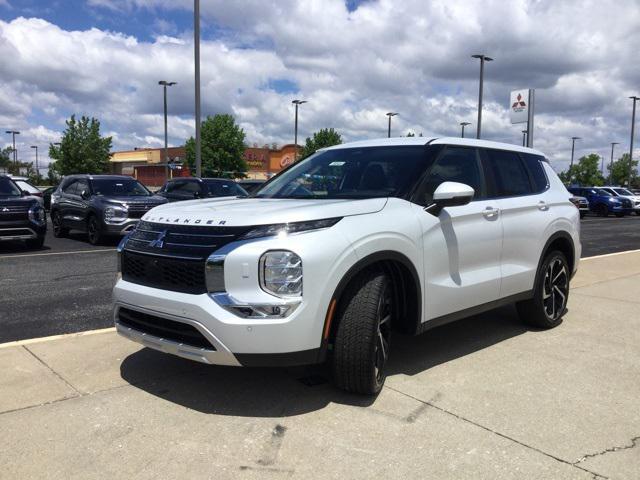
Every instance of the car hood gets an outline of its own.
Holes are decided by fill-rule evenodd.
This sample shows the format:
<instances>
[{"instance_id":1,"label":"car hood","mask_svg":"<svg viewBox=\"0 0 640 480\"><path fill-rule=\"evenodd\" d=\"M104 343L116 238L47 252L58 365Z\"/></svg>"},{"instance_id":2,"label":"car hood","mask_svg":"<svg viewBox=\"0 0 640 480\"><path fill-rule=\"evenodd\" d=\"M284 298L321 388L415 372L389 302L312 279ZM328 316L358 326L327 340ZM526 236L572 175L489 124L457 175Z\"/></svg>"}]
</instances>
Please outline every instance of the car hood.
<instances>
[{"instance_id":1,"label":"car hood","mask_svg":"<svg viewBox=\"0 0 640 480\"><path fill-rule=\"evenodd\" d=\"M107 204L122 205L145 205L156 204L158 205L166 203L167 201L164 197L157 195L142 197L144 196L110 196L106 197L104 196L100 197L103 203Z\"/></svg>"},{"instance_id":2,"label":"car hood","mask_svg":"<svg viewBox=\"0 0 640 480\"><path fill-rule=\"evenodd\" d=\"M145 214L142 219L146 221L171 224L246 226L285 223L366 214L383 210L388 198L378 198L355 200L341 199L335 200L291 199L227 198L208 199L169 203L155 208Z\"/></svg>"}]
</instances>

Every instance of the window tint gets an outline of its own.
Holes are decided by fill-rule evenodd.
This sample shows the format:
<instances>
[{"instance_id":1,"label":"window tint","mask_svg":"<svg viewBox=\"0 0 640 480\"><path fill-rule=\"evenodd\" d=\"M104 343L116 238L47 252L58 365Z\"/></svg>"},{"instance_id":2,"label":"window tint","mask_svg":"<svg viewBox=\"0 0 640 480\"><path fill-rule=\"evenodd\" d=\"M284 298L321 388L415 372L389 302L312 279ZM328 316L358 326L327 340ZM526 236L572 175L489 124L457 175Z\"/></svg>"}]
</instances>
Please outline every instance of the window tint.
<instances>
[{"instance_id":1,"label":"window tint","mask_svg":"<svg viewBox=\"0 0 640 480\"><path fill-rule=\"evenodd\" d=\"M8 196L19 197L21 194L20 190L17 187L9 178L4 177L0 177L0 196Z\"/></svg>"},{"instance_id":2,"label":"window tint","mask_svg":"<svg viewBox=\"0 0 640 480\"><path fill-rule=\"evenodd\" d=\"M76 189L78 182L79 181L72 181L71 183L64 187L63 192L66 194L76 194Z\"/></svg>"},{"instance_id":3,"label":"window tint","mask_svg":"<svg viewBox=\"0 0 640 480\"><path fill-rule=\"evenodd\" d=\"M201 191L199 182L193 181L185 181L181 182L176 182L176 184L172 190L173 192L178 193L193 194Z\"/></svg>"},{"instance_id":4,"label":"window tint","mask_svg":"<svg viewBox=\"0 0 640 480\"><path fill-rule=\"evenodd\" d=\"M440 184L447 181L463 183L471 186L474 190L474 199L481 199L486 197L486 193L479 160L476 149L471 148L451 147L447 147L445 151L436 159L423 183L418 190L417 199L418 203L426 205L432 203L434 192Z\"/></svg>"},{"instance_id":5,"label":"window tint","mask_svg":"<svg viewBox=\"0 0 640 480\"><path fill-rule=\"evenodd\" d=\"M80 180L76 182L76 189L74 193L80 196L84 190L89 194L89 190L90 191L88 183L86 180Z\"/></svg>"},{"instance_id":6,"label":"window tint","mask_svg":"<svg viewBox=\"0 0 640 480\"><path fill-rule=\"evenodd\" d=\"M533 183L535 193L539 193L545 191L548 186L548 181L542 162L544 161L544 157L524 153L522 157L528 170Z\"/></svg>"},{"instance_id":7,"label":"window tint","mask_svg":"<svg viewBox=\"0 0 640 480\"><path fill-rule=\"evenodd\" d=\"M517 153L503 150L486 150L491 170L495 179L498 197L503 197L525 195L533 193L533 189L527 172L522 161Z\"/></svg>"},{"instance_id":8,"label":"window tint","mask_svg":"<svg viewBox=\"0 0 640 480\"><path fill-rule=\"evenodd\" d=\"M224 196L244 196L248 193L240 186L236 182L230 181L205 181L207 185L209 192L211 196L219 197Z\"/></svg>"}]
</instances>

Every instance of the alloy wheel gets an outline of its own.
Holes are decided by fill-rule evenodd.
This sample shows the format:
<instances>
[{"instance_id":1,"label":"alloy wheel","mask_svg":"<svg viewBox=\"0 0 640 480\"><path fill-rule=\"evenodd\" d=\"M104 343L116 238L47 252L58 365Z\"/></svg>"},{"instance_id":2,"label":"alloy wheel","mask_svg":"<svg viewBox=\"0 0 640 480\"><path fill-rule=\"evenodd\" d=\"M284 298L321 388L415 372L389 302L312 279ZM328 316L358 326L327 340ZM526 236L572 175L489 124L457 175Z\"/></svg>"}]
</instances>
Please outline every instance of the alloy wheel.
<instances>
[{"instance_id":1,"label":"alloy wheel","mask_svg":"<svg viewBox=\"0 0 640 480\"><path fill-rule=\"evenodd\" d=\"M543 284L543 293L542 298L545 312L549 319L555 320L563 314L566 307L569 282L567 268L564 262L559 258L554 258L549 264L545 273Z\"/></svg>"},{"instance_id":2,"label":"alloy wheel","mask_svg":"<svg viewBox=\"0 0 640 480\"><path fill-rule=\"evenodd\" d=\"M377 312L377 335L374 354L375 364L375 373L377 382L380 383L384 380L384 369L388 358L391 329L392 303L391 288L386 281L379 298Z\"/></svg>"}]
</instances>

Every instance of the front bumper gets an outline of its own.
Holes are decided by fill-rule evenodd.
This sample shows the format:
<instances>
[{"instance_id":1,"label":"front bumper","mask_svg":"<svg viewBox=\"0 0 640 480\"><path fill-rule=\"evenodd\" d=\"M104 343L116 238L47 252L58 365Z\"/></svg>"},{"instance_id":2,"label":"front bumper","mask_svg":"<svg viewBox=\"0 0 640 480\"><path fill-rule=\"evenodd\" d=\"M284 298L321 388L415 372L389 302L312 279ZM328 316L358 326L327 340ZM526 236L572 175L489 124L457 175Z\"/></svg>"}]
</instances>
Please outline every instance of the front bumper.
<instances>
[{"instance_id":1,"label":"front bumper","mask_svg":"<svg viewBox=\"0 0 640 480\"><path fill-rule=\"evenodd\" d=\"M108 235L117 236L121 235L125 235L134 229L140 220L141 219L133 219L129 218L120 223L114 224L110 223L102 222L102 230L103 234Z\"/></svg>"},{"instance_id":2,"label":"front bumper","mask_svg":"<svg viewBox=\"0 0 640 480\"><path fill-rule=\"evenodd\" d=\"M28 219L23 221L6 221L0 222L0 241L26 240L35 239L44 236L46 233L46 223L42 225L38 225Z\"/></svg>"}]
</instances>

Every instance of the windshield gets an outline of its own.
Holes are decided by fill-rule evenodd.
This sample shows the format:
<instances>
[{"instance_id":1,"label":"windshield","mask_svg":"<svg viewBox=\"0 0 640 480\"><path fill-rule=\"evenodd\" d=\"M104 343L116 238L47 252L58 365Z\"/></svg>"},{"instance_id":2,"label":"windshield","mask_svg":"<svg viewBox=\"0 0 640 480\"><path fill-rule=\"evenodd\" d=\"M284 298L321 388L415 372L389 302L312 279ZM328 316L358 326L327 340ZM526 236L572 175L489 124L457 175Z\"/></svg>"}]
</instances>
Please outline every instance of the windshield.
<instances>
[{"instance_id":1,"label":"windshield","mask_svg":"<svg viewBox=\"0 0 640 480\"><path fill-rule=\"evenodd\" d=\"M248 193L239 185L235 181L213 180L206 180L204 181L208 188L210 195L215 197L234 196L248 196Z\"/></svg>"},{"instance_id":2,"label":"windshield","mask_svg":"<svg viewBox=\"0 0 640 480\"><path fill-rule=\"evenodd\" d=\"M593 189L596 195L607 196L613 196L610 192L606 191L607 190L596 188L598 189Z\"/></svg>"},{"instance_id":3,"label":"windshield","mask_svg":"<svg viewBox=\"0 0 640 480\"><path fill-rule=\"evenodd\" d=\"M8 178L0 178L0 196L7 197L20 197L21 193L20 189Z\"/></svg>"},{"instance_id":4,"label":"windshield","mask_svg":"<svg viewBox=\"0 0 640 480\"><path fill-rule=\"evenodd\" d=\"M615 188L613 189L618 195L627 196L633 196L633 195L629 190L622 188Z\"/></svg>"},{"instance_id":5,"label":"windshield","mask_svg":"<svg viewBox=\"0 0 640 480\"><path fill-rule=\"evenodd\" d=\"M386 147L348 148L324 151L315 154L302 161L275 177L254 194L258 198L275 198L330 199L351 198L356 199L392 196L399 197L407 192L426 168L431 156L425 146L394 146Z\"/></svg>"},{"instance_id":6,"label":"windshield","mask_svg":"<svg viewBox=\"0 0 640 480\"><path fill-rule=\"evenodd\" d=\"M108 196L149 196L153 194L140 183L133 179L92 179L92 186L94 194Z\"/></svg>"}]
</instances>

